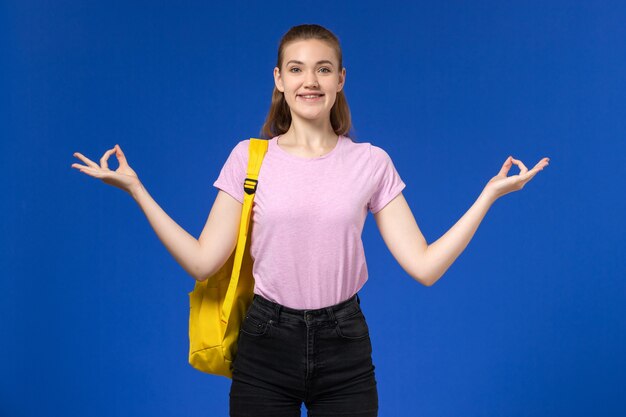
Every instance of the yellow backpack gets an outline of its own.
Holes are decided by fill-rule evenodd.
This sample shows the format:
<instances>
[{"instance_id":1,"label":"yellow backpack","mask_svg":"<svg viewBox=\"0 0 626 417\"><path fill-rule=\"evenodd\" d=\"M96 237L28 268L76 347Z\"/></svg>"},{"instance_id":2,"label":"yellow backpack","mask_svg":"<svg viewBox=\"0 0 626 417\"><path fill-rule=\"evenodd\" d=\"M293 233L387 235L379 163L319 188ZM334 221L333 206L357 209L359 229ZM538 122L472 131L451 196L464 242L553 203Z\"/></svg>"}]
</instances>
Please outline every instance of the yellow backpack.
<instances>
[{"instance_id":1,"label":"yellow backpack","mask_svg":"<svg viewBox=\"0 0 626 417\"><path fill-rule=\"evenodd\" d=\"M250 243L249 232L253 229L250 223L253 202L257 186L260 167L268 147L268 140L252 138L250 140L247 176L244 181L244 199L237 246L228 260L216 273L203 282L196 281L193 291L188 293L190 306L189 325L189 363L198 370L203 372L232 378L232 365L237 352L237 342L242 321L253 299L254 281L252 270L253 262L249 252Z\"/></svg>"}]
</instances>

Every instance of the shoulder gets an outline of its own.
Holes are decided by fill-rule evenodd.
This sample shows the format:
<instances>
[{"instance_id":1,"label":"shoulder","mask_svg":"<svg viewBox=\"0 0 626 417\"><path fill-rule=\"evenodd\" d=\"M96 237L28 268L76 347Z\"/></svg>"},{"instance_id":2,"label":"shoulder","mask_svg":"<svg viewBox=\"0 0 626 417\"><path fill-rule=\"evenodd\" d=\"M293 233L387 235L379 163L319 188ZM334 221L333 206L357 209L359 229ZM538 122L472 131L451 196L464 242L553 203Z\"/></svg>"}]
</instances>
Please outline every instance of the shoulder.
<instances>
[{"instance_id":1,"label":"shoulder","mask_svg":"<svg viewBox=\"0 0 626 417\"><path fill-rule=\"evenodd\" d=\"M368 154L370 163L375 164L384 164L390 162L391 158L387 151L382 147L369 142L362 143L365 145L364 149Z\"/></svg>"},{"instance_id":2,"label":"shoulder","mask_svg":"<svg viewBox=\"0 0 626 417\"><path fill-rule=\"evenodd\" d=\"M349 151L352 154L362 156L364 155L370 158L373 152L378 152L373 150L373 148L379 148L370 142L364 141L360 141L358 142L353 139L349 137L346 137Z\"/></svg>"},{"instance_id":3,"label":"shoulder","mask_svg":"<svg viewBox=\"0 0 626 417\"><path fill-rule=\"evenodd\" d=\"M252 138L248 138L248 139L241 140L234 145L233 151L245 154L247 157L252 142ZM264 142L269 142L269 140L267 139L257 139Z\"/></svg>"},{"instance_id":4,"label":"shoulder","mask_svg":"<svg viewBox=\"0 0 626 417\"><path fill-rule=\"evenodd\" d=\"M391 159L390 156L387 151L382 148L383 147L377 146L372 144L370 147L370 151L371 157L374 162L386 161Z\"/></svg>"},{"instance_id":5,"label":"shoulder","mask_svg":"<svg viewBox=\"0 0 626 417\"><path fill-rule=\"evenodd\" d=\"M365 141L356 142L350 138L349 148L351 154L359 160L364 162L366 161L371 166L377 166L386 165L391 162L391 158L388 152L382 147L371 142Z\"/></svg>"},{"instance_id":6,"label":"shoulder","mask_svg":"<svg viewBox=\"0 0 626 417\"><path fill-rule=\"evenodd\" d=\"M350 145L353 149L378 155L382 154L386 154L386 151L381 147L374 144L374 142L365 140L366 141L357 141L354 139L348 137Z\"/></svg>"},{"instance_id":7,"label":"shoulder","mask_svg":"<svg viewBox=\"0 0 626 417\"><path fill-rule=\"evenodd\" d=\"M232 145L228 159L230 163L243 163L243 161L247 160L247 156L249 151L250 139L241 140Z\"/></svg>"},{"instance_id":8,"label":"shoulder","mask_svg":"<svg viewBox=\"0 0 626 417\"><path fill-rule=\"evenodd\" d=\"M250 146L251 139L246 139L244 140L240 140L234 147L233 151L234 151L238 153L247 153Z\"/></svg>"}]
</instances>

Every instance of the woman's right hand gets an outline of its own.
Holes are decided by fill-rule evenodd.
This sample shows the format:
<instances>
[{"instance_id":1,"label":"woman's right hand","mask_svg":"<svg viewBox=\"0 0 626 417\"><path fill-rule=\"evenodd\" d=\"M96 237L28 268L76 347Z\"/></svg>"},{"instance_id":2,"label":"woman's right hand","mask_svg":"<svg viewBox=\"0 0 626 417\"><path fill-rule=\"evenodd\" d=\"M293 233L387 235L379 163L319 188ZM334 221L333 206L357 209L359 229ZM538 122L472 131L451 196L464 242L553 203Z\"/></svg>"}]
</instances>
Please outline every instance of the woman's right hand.
<instances>
[{"instance_id":1,"label":"woman's right hand","mask_svg":"<svg viewBox=\"0 0 626 417\"><path fill-rule=\"evenodd\" d=\"M122 189L132 195L132 190L141 185L141 183L136 173L129 165L120 147L116 143L115 147L105 152L100 161L100 166L96 163L87 158L78 151L72 155L82 160L87 166L76 163L72 164L72 167L77 169L86 174L96 178L100 178L104 182ZM118 169L114 171L109 170L107 160L114 151L119 163Z\"/></svg>"}]
</instances>

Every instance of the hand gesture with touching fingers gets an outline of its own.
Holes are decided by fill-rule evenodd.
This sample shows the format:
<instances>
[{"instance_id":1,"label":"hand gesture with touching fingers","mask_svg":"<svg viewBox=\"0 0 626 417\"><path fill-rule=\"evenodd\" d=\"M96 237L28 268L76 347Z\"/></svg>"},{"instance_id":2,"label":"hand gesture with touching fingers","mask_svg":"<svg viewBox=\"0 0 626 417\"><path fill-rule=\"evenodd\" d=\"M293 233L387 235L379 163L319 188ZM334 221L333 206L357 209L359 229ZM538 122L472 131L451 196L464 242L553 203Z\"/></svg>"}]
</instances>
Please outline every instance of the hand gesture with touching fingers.
<instances>
[{"instance_id":1,"label":"hand gesture with touching fingers","mask_svg":"<svg viewBox=\"0 0 626 417\"><path fill-rule=\"evenodd\" d=\"M546 157L541 160L530 170L528 170L521 160L514 159L512 156L509 156L503 165L499 173L488 182L483 191L492 196L496 199L508 193L522 189L527 182L546 166L549 165L549 158ZM508 177L507 174L514 162L520 169L520 173L519 174Z\"/></svg>"},{"instance_id":2,"label":"hand gesture with touching fingers","mask_svg":"<svg viewBox=\"0 0 626 417\"><path fill-rule=\"evenodd\" d=\"M87 158L78 151L72 155L78 158L88 165L83 165L76 163L72 164L72 167L77 169L86 174L96 178L100 178L104 182L122 189L130 194L132 189L140 184L139 178L133 169L129 166L124 154L117 143L113 148L105 152L100 161L100 165ZM108 166L108 159L113 152L119 163L119 167L114 171L110 170Z\"/></svg>"}]
</instances>

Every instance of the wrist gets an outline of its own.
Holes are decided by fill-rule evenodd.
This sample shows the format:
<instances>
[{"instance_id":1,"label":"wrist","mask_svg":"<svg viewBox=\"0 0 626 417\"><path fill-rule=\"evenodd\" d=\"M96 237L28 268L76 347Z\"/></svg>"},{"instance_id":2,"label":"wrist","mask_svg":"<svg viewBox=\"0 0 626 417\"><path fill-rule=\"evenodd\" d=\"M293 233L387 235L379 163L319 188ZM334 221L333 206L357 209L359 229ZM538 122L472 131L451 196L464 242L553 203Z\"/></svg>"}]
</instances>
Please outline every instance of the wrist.
<instances>
[{"instance_id":1,"label":"wrist","mask_svg":"<svg viewBox=\"0 0 626 417\"><path fill-rule=\"evenodd\" d=\"M486 189L483 189L483 190L479 196L479 199L481 199L485 201L490 205L494 203L498 198L494 193Z\"/></svg>"},{"instance_id":2,"label":"wrist","mask_svg":"<svg viewBox=\"0 0 626 417\"><path fill-rule=\"evenodd\" d=\"M131 195L136 201L142 193L146 192L146 190L143 186L143 184L139 181L138 181L130 187L129 192L130 196Z\"/></svg>"}]
</instances>

